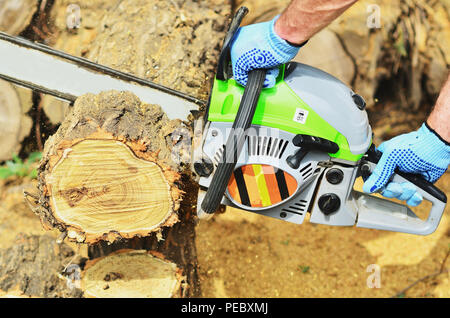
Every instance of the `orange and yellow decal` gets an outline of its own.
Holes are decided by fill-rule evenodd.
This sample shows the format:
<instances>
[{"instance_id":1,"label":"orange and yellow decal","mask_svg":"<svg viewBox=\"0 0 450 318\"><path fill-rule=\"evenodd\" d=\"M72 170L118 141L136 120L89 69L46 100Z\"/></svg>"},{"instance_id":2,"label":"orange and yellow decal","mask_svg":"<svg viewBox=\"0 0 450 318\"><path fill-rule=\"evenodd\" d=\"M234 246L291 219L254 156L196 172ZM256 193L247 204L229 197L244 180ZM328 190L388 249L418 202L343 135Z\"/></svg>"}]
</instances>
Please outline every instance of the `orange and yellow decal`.
<instances>
[{"instance_id":1,"label":"orange and yellow decal","mask_svg":"<svg viewBox=\"0 0 450 318\"><path fill-rule=\"evenodd\" d=\"M252 164L254 165L246 165L236 169L231 178L228 185L228 191L232 199L243 205L251 207L267 207L279 203L294 194L297 189L297 182L291 175L281 170L269 165Z\"/></svg>"}]
</instances>

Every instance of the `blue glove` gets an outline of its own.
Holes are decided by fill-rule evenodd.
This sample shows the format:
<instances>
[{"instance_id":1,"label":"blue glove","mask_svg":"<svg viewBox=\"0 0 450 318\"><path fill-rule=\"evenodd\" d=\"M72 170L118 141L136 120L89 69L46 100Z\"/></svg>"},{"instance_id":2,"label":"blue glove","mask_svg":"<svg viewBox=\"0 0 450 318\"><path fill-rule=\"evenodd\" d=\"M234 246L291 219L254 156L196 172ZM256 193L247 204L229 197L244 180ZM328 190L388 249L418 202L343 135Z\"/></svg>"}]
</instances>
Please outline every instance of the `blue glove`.
<instances>
[{"instance_id":1,"label":"blue glove","mask_svg":"<svg viewBox=\"0 0 450 318\"><path fill-rule=\"evenodd\" d=\"M413 132L401 135L383 143L378 148L383 154L372 174L365 182L362 190L367 193L371 193L382 189L381 194L386 197L395 198L406 201L408 205L415 206L422 202L422 196L417 192L417 188L411 183L407 182L401 183L388 182L396 167L398 167L400 171L422 175L426 180L433 183L438 180L447 169L450 162L450 145L442 139L424 123L418 131Z\"/></svg>"},{"instance_id":2,"label":"blue glove","mask_svg":"<svg viewBox=\"0 0 450 318\"><path fill-rule=\"evenodd\" d=\"M274 24L278 16L271 21L240 27L235 35L231 48L231 56L234 78L237 82L244 86L246 85L248 77L248 72L254 69L261 68L268 69L263 87L268 88L274 86L279 72L278 66L288 62L296 56L300 48L299 46L291 45L276 34L274 28Z\"/></svg>"}]
</instances>

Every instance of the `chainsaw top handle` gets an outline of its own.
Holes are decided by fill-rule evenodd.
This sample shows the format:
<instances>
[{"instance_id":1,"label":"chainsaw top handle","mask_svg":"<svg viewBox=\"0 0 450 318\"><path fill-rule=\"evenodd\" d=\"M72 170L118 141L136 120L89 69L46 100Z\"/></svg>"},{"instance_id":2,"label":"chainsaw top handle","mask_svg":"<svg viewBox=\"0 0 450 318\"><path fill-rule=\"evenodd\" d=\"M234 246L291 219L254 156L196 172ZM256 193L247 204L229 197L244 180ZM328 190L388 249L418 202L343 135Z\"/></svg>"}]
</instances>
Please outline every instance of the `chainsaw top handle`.
<instances>
[{"instance_id":1,"label":"chainsaw top handle","mask_svg":"<svg viewBox=\"0 0 450 318\"><path fill-rule=\"evenodd\" d=\"M223 43L221 52L219 57L217 70L216 73L216 78L220 80L225 81L231 78L233 73L232 74L231 61L231 56L230 52L234 36L238 30L243 19L248 12L248 8L243 6L238 9L230 24L229 29L226 35Z\"/></svg>"},{"instance_id":2,"label":"chainsaw top handle","mask_svg":"<svg viewBox=\"0 0 450 318\"><path fill-rule=\"evenodd\" d=\"M201 204L200 211L207 214L198 217L205 217L214 213L219 206L229 181L236 165L236 163L244 144L247 136L247 131L251 124L258 102L259 97L266 75L266 70L262 69L257 69L249 72L248 79L232 129L227 139L221 160L218 165L214 174L210 185Z\"/></svg>"},{"instance_id":3,"label":"chainsaw top handle","mask_svg":"<svg viewBox=\"0 0 450 318\"><path fill-rule=\"evenodd\" d=\"M263 86L266 74L266 70L262 69L257 69L249 72L247 81L232 128L225 145L222 158L217 167L201 205L199 217L206 217L213 214L219 206L229 181L236 165L236 161L240 154L247 136L247 131L251 124L258 102L259 97ZM237 11L230 25L229 30L225 38L221 53L219 59L216 77L217 79L225 81L232 77L231 60L230 50L233 38L239 28L240 24L249 10L245 7L240 7Z\"/></svg>"}]
</instances>

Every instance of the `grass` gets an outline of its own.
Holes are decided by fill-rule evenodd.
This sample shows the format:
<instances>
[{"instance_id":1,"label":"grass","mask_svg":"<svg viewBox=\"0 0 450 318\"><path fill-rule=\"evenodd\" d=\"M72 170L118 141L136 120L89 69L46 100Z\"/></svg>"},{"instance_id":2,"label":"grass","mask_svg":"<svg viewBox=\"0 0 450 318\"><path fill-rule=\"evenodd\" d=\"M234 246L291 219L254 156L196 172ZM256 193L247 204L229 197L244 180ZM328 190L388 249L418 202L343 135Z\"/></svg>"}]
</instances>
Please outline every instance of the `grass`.
<instances>
[{"instance_id":1,"label":"grass","mask_svg":"<svg viewBox=\"0 0 450 318\"><path fill-rule=\"evenodd\" d=\"M40 160L42 156L41 152L32 152L29 156L25 161L19 158L17 154L12 155L13 159L6 161L5 165L0 167L0 179L6 179L12 176L23 177L37 178L37 172L36 168L33 168L32 164Z\"/></svg>"},{"instance_id":2,"label":"grass","mask_svg":"<svg viewBox=\"0 0 450 318\"><path fill-rule=\"evenodd\" d=\"M408 53L406 49L405 44L403 32L400 28L399 36L394 44L394 46L399 54L403 57L407 57L408 55Z\"/></svg>"},{"instance_id":3,"label":"grass","mask_svg":"<svg viewBox=\"0 0 450 318\"><path fill-rule=\"evenodd\" d=\"M286 246L289 245L289 240L284 240L286 241L281 241L281 244L286 245Z\"/></svg>"},{"instance_id":4,"label":"grass","mask_svg":"<svg viewBox=\"0 0 450 318\"><path fill-rule=\"evenodd\" d=\"M298 268L298 269L302 271L302 273L307 273L310 269L310 267L308 266L299 265Z\"/></svg>"}]
</instances>

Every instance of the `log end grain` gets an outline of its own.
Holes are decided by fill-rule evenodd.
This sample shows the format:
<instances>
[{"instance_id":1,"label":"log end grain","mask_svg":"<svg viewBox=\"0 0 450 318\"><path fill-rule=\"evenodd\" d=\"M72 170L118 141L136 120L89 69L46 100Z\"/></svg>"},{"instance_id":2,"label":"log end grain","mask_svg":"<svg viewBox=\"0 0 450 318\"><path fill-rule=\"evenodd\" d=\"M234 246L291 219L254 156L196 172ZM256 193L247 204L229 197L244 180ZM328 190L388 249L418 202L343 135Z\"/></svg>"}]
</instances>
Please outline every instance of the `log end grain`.
<instances>
[{"instance_id":1,"label":"log end grain","mask_svg":"<svg viewBox=\"0 0 450 318\"><path fill-rule=\"evenodd\" d=\"M49 227L56 227L62 231L66 231L70 240L87 243L93 243L103 240L112 242L119 238L131 238L135 236L146 236L167 226L171 226L178 221L177 213L183 193L178 184L181 174L180 167L171 161L171 143L170 134L179 127L180 121L169 121L159 106L144 104L133 94L126 92L109 91L97 95L87 94L77 100L71 113L61 126L57 133L47 140L39 169L40 213L41 221Z\"/></svg>"},{"instance_id":2,"label":"log end grain","mask_svg":"<svg viewBox=\"0 0 450 318\"><path fill-rule=\"evenodd\" d=\"M107 256L88 261L82 274L81 287L86 297L105 298L161 298L180 297L183 278L180 271L175 264L164 259L161 254L154 252L150 252L143 250L120 250Z\"/></svg>"}]
</instances>

